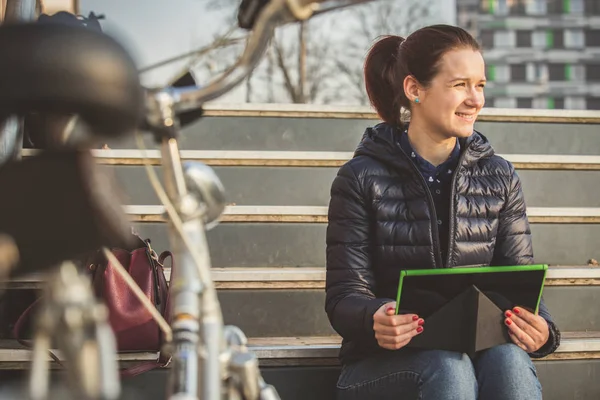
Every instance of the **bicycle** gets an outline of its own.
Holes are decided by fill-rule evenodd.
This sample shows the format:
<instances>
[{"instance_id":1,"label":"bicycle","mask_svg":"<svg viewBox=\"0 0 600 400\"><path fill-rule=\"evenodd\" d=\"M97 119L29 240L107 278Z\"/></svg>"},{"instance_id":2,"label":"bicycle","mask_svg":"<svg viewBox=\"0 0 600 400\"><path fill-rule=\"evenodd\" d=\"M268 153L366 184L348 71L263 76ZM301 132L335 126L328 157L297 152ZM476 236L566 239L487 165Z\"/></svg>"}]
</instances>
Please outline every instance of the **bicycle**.
<instances>
[{"instance_id":1,"label":"bicycle","mask_svg":"<svg viewBox=\"0 0 600 400\"><path fill-rule=\"evenodd\" d=\"M238 14L239 25L251 32L242 56L230 69L207 86L172 87L146 90L137 87L137 76L133 76L127 59L118 59L113 73L120 76L124 101L119 104L109 104L112 94L105 93L100 100L74 86L66 105L75 108L95 127L106 135L125 132L141 125L160 145L166 192L161 187L150 165L146 164L150 180L166 210L169 218L171 249L179 264L177 276L170 284L172 300L172 340L169 344L171 359L166 396L171 400L263 399L274 400L279 398L276 390L262 379L256 358L246 347L247 339L238 327L224 326L215 288L210 277L210 259L205 230L216 224L225 206L223 186L212 169L201 163L181 163L178 146L179 119L183 116L198 118L203 104L226 93L246 78L259 62L276 27L285 23L307 19L319 14L372 0L242 0ZM45 356L49 347L49 337L59 331L67 338L76 336L81 340L75 343L59 343L75 367L70 369L72 386L79 393L93 399L115 399L120 391L116 374L115 346L106 327L106 317L84 288L84 284L72 265L66 263L50 281L49 294L52 300L41 318L48 332L38 338L30 381L30 393L35 398L46 398L48 380ZM90 36L90 41L108 57L119 57L118 51ZM83 346L83 337L95 343L87 361L75 350ZM79 324L68 323L67 310L81 314ZM85 374L85 367L101 373Z\"/></svg>"}]
</instances>

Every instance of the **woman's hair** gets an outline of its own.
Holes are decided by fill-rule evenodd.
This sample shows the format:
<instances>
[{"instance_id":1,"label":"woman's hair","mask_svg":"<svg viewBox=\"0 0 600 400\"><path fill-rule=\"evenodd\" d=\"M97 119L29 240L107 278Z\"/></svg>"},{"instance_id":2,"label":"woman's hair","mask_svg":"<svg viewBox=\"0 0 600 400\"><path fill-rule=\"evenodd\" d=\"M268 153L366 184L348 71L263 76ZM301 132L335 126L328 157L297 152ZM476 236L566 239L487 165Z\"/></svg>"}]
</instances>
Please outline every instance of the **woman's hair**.
<instances>
[{"instance_id":1,"label":"woman's hair","mask_svg":"<svg viewBox=\"0 0 600 400\"><path fill-rule=\"evenodd\" d=\"M427 87L438 72L440 59L449 50L469 48L480 52L480 47L476 40L466 31L458 27L447 25L433 25L416 30L405 39L399 36L390 35L381 37L371 48L367 55L364 66L364 75L367 93L371 103L382 120L388 124L397 125L401 124L401 106L406 110L410 110L410 102L405 94L403 84L406 77L412 75L422 86Z\"/></svg>"}]
</instances>

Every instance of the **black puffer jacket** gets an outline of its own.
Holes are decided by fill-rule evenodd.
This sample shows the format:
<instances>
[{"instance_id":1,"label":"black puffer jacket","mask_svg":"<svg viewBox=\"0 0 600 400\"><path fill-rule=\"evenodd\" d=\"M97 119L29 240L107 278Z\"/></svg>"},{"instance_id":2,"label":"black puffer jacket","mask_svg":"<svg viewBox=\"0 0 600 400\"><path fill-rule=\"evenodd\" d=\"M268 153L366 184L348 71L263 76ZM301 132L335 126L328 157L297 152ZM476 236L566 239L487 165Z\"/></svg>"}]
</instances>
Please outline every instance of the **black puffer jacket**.
<instances>
[{"instance_id":1,"label":"black puffer jacket","mask_svg":"<svg viewBox=\"0 0 600 400\"><path fill-rule=\"evenodd\" d=\"M470 265L524 265L533 263L531 235L520 181L512 165L497 155L485 137L477 132L461 142L461 157L453 178L450 216L448 258L442 261L433 201L422 176L399 145L400 131L386 124L380 124L367 130L352 159L341 168L332 185L327 228L326 310L332 326L344 338L340 357L343 362L350 362L383 350L375 342L373 327L373 315L380 306L395 299L400 269L440 268ZM542 300L539 314L549 322L550 340L532 357L543 357L557 349L560 339L560 334Z\"/></svg>"}]
</instances>

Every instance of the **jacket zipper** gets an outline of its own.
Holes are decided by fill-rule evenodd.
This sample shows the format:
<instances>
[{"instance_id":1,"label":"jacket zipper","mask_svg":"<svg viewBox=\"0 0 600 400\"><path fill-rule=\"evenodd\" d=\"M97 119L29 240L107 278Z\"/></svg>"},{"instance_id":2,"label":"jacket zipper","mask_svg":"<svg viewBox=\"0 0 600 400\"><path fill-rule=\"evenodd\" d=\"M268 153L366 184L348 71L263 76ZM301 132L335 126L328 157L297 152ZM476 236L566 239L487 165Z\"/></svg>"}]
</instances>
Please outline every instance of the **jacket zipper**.
<instances>
[{"instance_id":1,"label":"jacket zipper","mask_svg":"<svg viewBox=\"0 0 600 400\"><path fill-rule=\"evenodd\" d=\"M457 166L452 177L451 186L449 218L449 233L447 253L446 268L450 268L450 265L455 233L454 234L455 226L454 204L456 189L456 183L459 171L461 167L464 158L472 142L469 142L465 148L461 153L458 161Z\"/></svg>"},{"instance_id":2,"label":"jacket zipper","mask_svg":"<svg viewBox=\"0 0 600 400\"><path fill-rule=\"evenodd\" d=\"M438 222L437 215L434 202L433 197L430 191L424 178L418 169L409 157L404 151L398 141L397 145L400 147L401 152L408 160L414 173L420 178L422 185L426 192L430 210L432 211L433 218L431 222L432 229L433 235L432 240L433 242L434 252L436 256L436 265L434 265L434 268L443 268L441 251L440 247L439 238Z\"/></svg>"}]
</instances>

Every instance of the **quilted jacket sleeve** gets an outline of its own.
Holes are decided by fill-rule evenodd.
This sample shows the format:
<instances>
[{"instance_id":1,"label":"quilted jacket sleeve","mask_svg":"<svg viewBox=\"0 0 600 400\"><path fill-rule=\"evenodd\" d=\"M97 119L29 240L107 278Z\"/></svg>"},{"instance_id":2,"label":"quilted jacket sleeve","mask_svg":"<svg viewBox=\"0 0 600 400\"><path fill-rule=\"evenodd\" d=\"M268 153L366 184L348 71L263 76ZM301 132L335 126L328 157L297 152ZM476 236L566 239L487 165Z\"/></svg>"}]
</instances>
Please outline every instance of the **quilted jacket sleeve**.
<instances>
[{"instance_id":1,"label":"quilted jacket sleeve","mask_svg":"<svg viewBox=\"0 0 600 400\"><path fill-rule=\"evenodd\" d=\"M359 179L349 163L341 168L332 185L328 216L326 262L326 311L333 328L346 340L369 341L375 343L373 327L373 314L384 304L394 300L378 298L374 295L374 278L371 266L371 258L369 249L370 221Z\"/></svg>"},{"instance_id":2,"label":"quilted jacket sleeve","mask_svg":"<svg viewBox=\"0 0 600 400\"><path fill-rule=\"evenodd\" d=\"M526 206L520 179L511 165L512 173L507 200L499 218L499 225L492 265L503 266L528 265L534 262L530 227L526 213ZM536 352L529 354L535 358L544 357L554 352L560 344L560 331L553 321L549 311L542 298L539 307L539 314L547 321L550 335L546 344Z\"/></svg>"}]
</instances>

